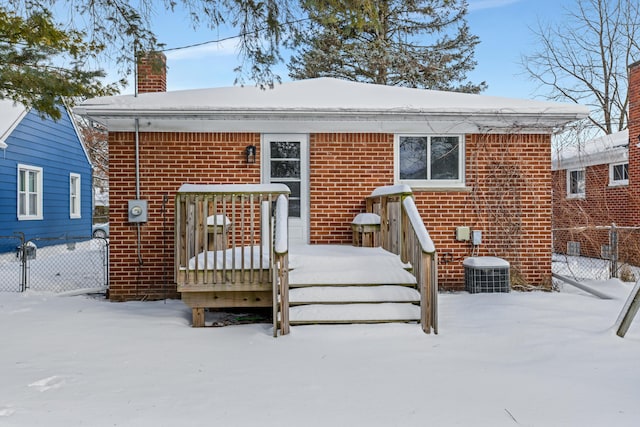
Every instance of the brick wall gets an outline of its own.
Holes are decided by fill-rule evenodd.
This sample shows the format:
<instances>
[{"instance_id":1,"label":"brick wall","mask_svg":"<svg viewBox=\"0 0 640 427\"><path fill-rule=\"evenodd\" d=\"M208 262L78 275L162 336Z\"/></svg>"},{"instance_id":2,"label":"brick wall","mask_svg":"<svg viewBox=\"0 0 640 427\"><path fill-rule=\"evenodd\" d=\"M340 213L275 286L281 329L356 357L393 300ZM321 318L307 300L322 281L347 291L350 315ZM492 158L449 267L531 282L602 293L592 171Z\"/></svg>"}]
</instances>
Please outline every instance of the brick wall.
<instances>
[{"instance_id":1,"label":"brick wall","mask_svg":"<svg viewBox=\"0 0 640 427\"><path fill-rule=\"evenodd\" d=\"M246 146L252 144L257 146L259 151L260 135L252 133L223 134L197 133L188 134L170 133L140 133L140 176L141 198L148 201L148 222L141 226L141 251L138 259L137 227L127 222L127 201L135 198L134 133L111 133L109 137L110 175L110 248L110 298L117 301L146 298L153 299L175 296L175 286L173 282L174 199L176 191L184 183L203 184L260 183L260 164L246 164L244 151Z\"/></svg>"},{"instance_id":2,"label":"brick wall","mask_svg":"<svg viewBox=\"0 0 640 427\"><path fill-rule=\"evenodd\" d=\"M470 255L471 247L468 243L455 241L455 226L469 226L484 233L479 255L500 256L510 261L516 282L548 285L551 269L551 188L550 141L548 135L468 135L466 139L466 189L451 191L414 191L416 203L439 252L440 285L446 289L463 289L463 259ZM141 226L141 250L138 258L137 226L127 223L127 201L135 198L134 146L132 133L111 133L109 139L110 148L111 240L110 279L112 300L153 299L176 295L173 280L173 206L175 193L182 183L260 183L260 164L245 164L244 149L249 143L260 147L260 134L214 134L140 133L141 198L149 202L149 222ZM393 134L310 134L311 243L351 243L350 222L356 214L364 210L364 199L375 187L393 184Z\"/></svg>"},{"instance_id":3,"label":"brick wall","mask_svg":"<svg viewBox=\"0 0 640 427\"><path fill-rule=\"evenodd\" d=\"M567 198L566 179L567 170L553 170L554 194L553 205L553 228L562 228L582 226L601 226L615 223L620 226L631 226L633 222L632 213L627 207L629 203L629 186L609 186L609 164L603 164L585 167L585 198Z\"/></svg>"},{"instance_id":4,"label":"brick wall","mask_svg":"<svg viewBox=\"0 0 640 427\"><path fill-rule=\"evenodd\" d=\"M352 238L350 224L355 215L365 210L365 198L377 187L393 184L393 146L394 136L389 134L311 134L310 139L310 202L310 243L318 244L350 243Z\"/></svg>"},{"instance_id":5,"label":"brick wall","mask_svg":"<svg viewBox=\"0 0 640 427\"><path fill-rule=\"evenodd\" d=\"M633 216L633 225L640 225L640 148L637 146L640 142L638 138L640 135L640 62L636 62L629 67L629 85L628 89L629 103L629 138L630 142L629 147L629 180L631 195L630 205L629 208Z\"/></svg>"}]
</instances>

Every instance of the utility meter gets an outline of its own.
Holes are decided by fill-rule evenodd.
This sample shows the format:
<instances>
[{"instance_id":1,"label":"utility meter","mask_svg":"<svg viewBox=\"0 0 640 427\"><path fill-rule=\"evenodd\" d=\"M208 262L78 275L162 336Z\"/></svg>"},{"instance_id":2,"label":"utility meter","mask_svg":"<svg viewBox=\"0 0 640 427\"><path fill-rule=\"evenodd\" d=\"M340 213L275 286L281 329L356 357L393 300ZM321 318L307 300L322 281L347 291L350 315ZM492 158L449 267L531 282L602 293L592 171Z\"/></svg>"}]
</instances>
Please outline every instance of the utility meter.
<instances>
[{"instance_id":1,"label":"utility meter","mask_svg":"<svg viewBox=\"0 0 640 427\"><path fill-rule=\"evenodd\" d=\"M128 203L128 222L138 223L147 222L147 200L130 200Z\"/></svg>"}]
</instances>

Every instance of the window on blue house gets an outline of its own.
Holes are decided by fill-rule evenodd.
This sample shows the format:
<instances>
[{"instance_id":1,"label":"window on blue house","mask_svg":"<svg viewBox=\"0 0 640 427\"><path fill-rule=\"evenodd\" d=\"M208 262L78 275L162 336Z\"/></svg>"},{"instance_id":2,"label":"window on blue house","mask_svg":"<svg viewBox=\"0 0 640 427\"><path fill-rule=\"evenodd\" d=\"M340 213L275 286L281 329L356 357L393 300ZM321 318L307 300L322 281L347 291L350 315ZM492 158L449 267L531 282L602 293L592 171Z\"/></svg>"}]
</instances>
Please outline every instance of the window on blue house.
<instances>
[{"instance_id":1,"label":"window on blue house","mask_svg":"<svg viewBox=\"0 0 640 427\"><path fill-rule=\"evenodd\" d=\"M43 218L42 209L42 168L18 164L18 198L17 203L18 207L17 211L18 220L39 220Z\"/></svg>"},{"instance_id":2,"label":"window on blue house","mask_svg":"<svg viewBox=\"0 0 640 427\"><path fill-rule=\"evenodd\" d=\"M71 173L70 176L70 218L80 218L81 216L80 201L81 199L80 195L81 189L80 182L81 184L81 178L79 174Z\"/></svg>"},{"instance_id":3,"label":"window on blue house","mask_svg":"<svg viewBox=\"0 0 640 427\"><path fill-rule=\"evenodd\" d=\"M414 187L439 187L460 186L464 185L464 153L462 136L440 135L398 135L396 139L396 180Z\"/></svg>"}]
</instances>

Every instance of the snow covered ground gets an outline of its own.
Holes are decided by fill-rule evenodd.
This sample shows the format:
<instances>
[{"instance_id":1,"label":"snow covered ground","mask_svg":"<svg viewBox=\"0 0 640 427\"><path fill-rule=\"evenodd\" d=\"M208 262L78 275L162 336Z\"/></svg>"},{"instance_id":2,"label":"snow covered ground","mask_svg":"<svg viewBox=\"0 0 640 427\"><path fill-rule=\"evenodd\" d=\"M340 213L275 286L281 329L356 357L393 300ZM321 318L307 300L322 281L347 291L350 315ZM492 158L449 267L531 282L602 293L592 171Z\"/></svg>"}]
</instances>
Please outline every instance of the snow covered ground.
<instances>
[{"instance_id":1,"label":"snow covered ground","mask_svg":"<svg viewBox=\"0 0 640 427\"><path fill-rule=\"evenodd\" d=\"M424 335L417 324L317 326L294 326L290 335L273 339L269 323L195 329L190 327L190 310L179 301L113 303L84 296L61 296L43 293L0 293L0 426L351 426L640 426L640 318L633 323L625 339L616 337L613 326L632 286L614 280L593 284L616 298L604 301L564 285L561 293L440 294L440 335Z\"/></svg>"}]
</instances>

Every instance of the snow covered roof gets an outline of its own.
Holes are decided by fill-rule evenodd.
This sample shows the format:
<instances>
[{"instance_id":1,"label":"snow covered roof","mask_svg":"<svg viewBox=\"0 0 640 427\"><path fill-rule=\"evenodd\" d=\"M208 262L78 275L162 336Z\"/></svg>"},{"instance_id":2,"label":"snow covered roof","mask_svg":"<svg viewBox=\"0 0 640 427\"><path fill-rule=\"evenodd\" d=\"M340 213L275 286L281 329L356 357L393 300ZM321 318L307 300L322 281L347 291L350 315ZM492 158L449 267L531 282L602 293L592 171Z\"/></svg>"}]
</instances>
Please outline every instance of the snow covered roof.
<instances>
[{"instance_id":1,"label":"snow covered roof","mask_svg":"<svg viewBox=\"0 0 640 427\"><path fill-rule=\"evenodd\" d=\"M27 114L27 109L20 104L18 104L11 100L5 99L0 100L0 149L4 149L7 148L6 140L15 128L20 122L20 120Z\"/></svg>"},{"instance_id":2,"label":"snow covered roof","mask_svg":"<svg viewBox=\"0 0 640 427\"><path fill-rule=\"evenodd\" d=\"M552 160L552 170L559 170L580 168L602 164L608 164L628 161L629 129L612 134L598 137L585 142L586 143L564 147L556 151Z\"/></svg>"},{"instance_id":3,"label":"snow covered roof","mask_svg":"<svg viewBox=\"0 0 640 427\"><path fill-rule=\"evenodd\" d=\"M548 132L569 122L586 117L589 112L585 106L542 101L526 100L351 82L332 78L320 78L289 82L277 85L272 89L241 86L179 91L116 96L89 99L74 109L76 113L88 116L105 125L112 131L134 130L134 118L138 118L141 131L250 131L263 132L272 131L285 132L292 131L317 132L321 131L424 132L471 132L518 128L525 131Z\"/></svg>"}]
</instances>

